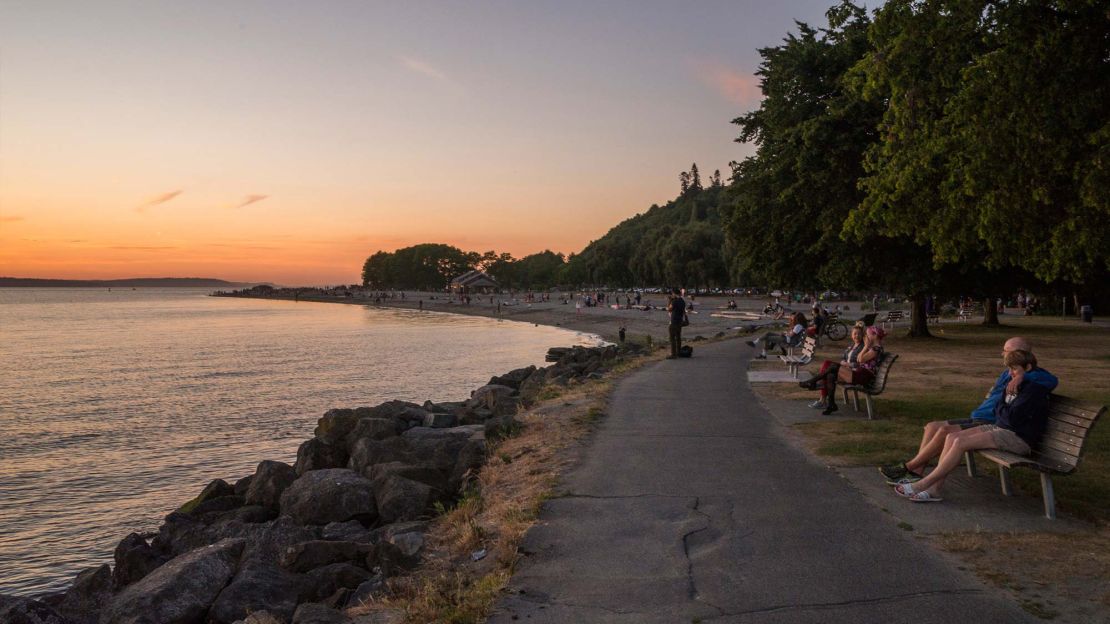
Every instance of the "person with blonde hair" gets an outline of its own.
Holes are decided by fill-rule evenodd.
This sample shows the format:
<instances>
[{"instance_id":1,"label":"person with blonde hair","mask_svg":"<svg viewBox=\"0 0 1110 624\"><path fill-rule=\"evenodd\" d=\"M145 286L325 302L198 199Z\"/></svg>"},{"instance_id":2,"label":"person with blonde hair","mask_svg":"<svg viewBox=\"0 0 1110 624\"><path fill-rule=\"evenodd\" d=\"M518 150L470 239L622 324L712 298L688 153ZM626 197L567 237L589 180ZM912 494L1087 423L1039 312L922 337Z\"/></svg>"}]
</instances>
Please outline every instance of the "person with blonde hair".
<instances>
[{"instance_id":1,"label":"person with blonde hair","mask_svg":"<svg viewBox=\"0 0 1110 624\"><path fill-rule=\"evenodd\" d=\"M1047 422L1049 389L1024 377L1034 367L1035 359L1030 352L1012 349L1004 354L1004 363L1017 385L1007 385L1004 394L994 406L995 423L981 425L949 434L945 439L936 468L916 482L901 482L894 487L896 493L915 502L937 502L943 500L939 495L949 473L959 466L965 452L986 449L998 449L1020 455L1029 455L1033 446L1037 445L1043 435Z\"/></svg>"},{"instance_id":2,"label":"person with blonde hair","mask_svg":"<svg viewBox=\"0 0 1110 624\"><path fill-rule=\"evenodd\" d=\"M918 452L913 458L897 464L879 467L880 471L893 486L902 480L914 481L921 478L928 463L940 454L948 435L982 425L995 423L994 409L1005 391L1014 391L1025 379L1043 386L1050 392L1058 386L1058 379L1049 372L1039 367L1037 359L1033 353L1030 341L1022 337L1012 337L1003 344L1002 357L1013 351L1024 351L1031 359L1031 367L1015 376L1009 367L1003 370L979 407L972 411L968 418L936 421L926 423Z\"/></svg>"}]
</instances>

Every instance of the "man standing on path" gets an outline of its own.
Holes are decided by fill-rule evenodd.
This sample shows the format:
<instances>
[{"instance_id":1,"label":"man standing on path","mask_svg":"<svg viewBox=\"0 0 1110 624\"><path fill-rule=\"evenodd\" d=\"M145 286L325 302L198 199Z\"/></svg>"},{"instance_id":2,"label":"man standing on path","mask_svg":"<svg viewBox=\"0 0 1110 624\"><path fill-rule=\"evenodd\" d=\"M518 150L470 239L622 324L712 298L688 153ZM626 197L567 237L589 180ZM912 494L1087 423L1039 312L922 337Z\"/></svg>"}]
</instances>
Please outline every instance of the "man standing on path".
<instances>
[{"instance_id":1,"label":"man standing on path","mask_svg":"<svg viewBox=\"0 0 1110 624\"><path fill-rule=\"evenodd\" d=\"M675 288L672 293L667 309L670 314L669 333L671 352L667 359L674 359L678 358L681 345L681 330L686 317L686 302L681 296L679 290Z\"/></svg>"}]
</instances>

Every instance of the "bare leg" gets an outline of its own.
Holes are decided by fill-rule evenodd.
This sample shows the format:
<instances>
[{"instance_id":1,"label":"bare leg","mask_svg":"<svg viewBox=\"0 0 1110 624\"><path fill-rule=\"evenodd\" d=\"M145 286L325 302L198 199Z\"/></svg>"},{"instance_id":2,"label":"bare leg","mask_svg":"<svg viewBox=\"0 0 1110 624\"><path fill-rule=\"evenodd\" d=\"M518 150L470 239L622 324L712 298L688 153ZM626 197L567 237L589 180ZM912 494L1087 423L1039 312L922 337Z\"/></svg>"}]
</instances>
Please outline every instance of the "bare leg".
<instances>
[{"instance_id":1,"label":"bare leg","mask_svg":"<svg viewBox=\"0 0 1110 624\"><path fill-rule=\"evenodd\" d=\"M914 491L928 491L932 494L937 494L947 475L959 465L965 452L971 450L997 448L992 433L977 427L950 434L945 438L944 447L942 451L936 468L913 486Z\"/></svg>"},{"instance_id":2,"label":"bare leg","mask_svg":"<svg viewBox=\"0 0 1110 624\"><path fill-rule=\"evenodd\" d=\"M945 441L949 434L961 432L960 425L949 425L943 421L937 421L926 424L921 445L917 454L910 460L906 462L906 467L914 473L921 474L931 459L938 456L942 451Z\"/></svg>"}]
</instances>

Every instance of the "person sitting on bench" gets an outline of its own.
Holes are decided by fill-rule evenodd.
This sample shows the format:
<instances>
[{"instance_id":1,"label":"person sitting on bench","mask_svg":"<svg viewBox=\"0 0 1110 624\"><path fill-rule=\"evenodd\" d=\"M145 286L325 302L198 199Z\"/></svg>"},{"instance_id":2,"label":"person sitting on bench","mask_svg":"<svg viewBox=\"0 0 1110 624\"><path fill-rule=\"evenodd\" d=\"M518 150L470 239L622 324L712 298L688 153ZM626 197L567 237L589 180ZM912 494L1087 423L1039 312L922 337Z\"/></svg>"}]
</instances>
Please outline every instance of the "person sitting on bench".
<instances>
[{"instance_id":1,"label":"person sitting on bench","mask_svg":"<svg viewBox=\"0 0 1110 624\"><path fill-rule=\"evenodd\" d=\"M809 407L824 410L828 405L828 385L834 386L840 367L845 366L850 367L858 363L857 359L864 348L864 340L866 328L862 323L857 323L850 331L850 343L845 350L841 361L824 360L818 372L809 379L798 382L800 386L809 390L815 390L820 389L820 398L808 405Z\"/></svg>"},{"instance_id":2,"label":"person sitting on bench","mask_svg":"<svg viewBox=\"0 0 1110 624\"><path fill-rule=\"evenodd\" d=\"M746 341L748 345L754 348L758 343L763 342L763 347L761 353L757 358L766 360L767 350L777 347L781 350L782 355L786 355L786 347L795 347L802 343L806 334L807 321L804 315L799 312L791 315L789 330L785 333L769 332L754 341Z\"/></svg>"},{"instance_id":3,"label":"person sitting on bench","mask_svg":"<svg viewBox=\"0 0 1110 624\"><path fill-rule=\"evenodd\" d=\"M903 479L913 481L921 478L929 461L938 456L943 448L947 436L965 429L995 422L994 409L1006 390L1015 390L1022 380L1013 378L1009 368L1005 368L999 376L981 405L972 411L969 418L928 422L925 426L918 453L907 461L879 468L880 472L893 484ZM1022 374L1022 378L1043 386L1050 392L1058 386L1058 378L1039 366L1030 342L1022 337L1012 337L1004 343L1002 353L1003 357L1011 351L1022 351L1028 354L1031 359L1031 368Z\"/></svg>"},{"instance_id":4,"label":"person sitting on bench","mask_svg":"<svg viewBox=\"0 0 1110 624\"><path fill-rule=\"evenodd\" d=\"M896 493L915 502L936 502L942 500L939 495L948 474L960 465L963 455L970 450L996 449L1025 456L1031 454L1031 448L1039 443L1047 424L1050 390L1024 377L1033 367L1034 359L1030 353L1018 349L1006 353L1003 360L1017 386L1007 386L1005 393L996 403L994 408L995 424L984 424L949 434L946 438L936 468L918 481L898 483L895 487Z\"/></svg>"}]
</instances>

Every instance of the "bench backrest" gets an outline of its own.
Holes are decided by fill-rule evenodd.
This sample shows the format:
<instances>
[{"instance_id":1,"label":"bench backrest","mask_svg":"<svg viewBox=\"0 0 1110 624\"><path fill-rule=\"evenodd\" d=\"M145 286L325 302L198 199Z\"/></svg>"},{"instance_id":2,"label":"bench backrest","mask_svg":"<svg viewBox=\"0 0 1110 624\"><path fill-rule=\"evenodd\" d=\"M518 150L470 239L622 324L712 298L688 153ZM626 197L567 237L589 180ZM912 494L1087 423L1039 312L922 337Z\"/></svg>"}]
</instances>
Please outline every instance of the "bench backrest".
<instances>
[{"instance_id":1,"label":"bench backrest","mask_svg":"<svg viewBox=\"0 0 1110 624\"><path fill-rule=\"evenodd\" d=\"M813 355L816 348L816 338L811 336L806 338L802 352L802 356L805 358L812 358Z\"/></svg>"},{"instance_id":2,"label":"bench backrest","mask_svg":"<svg viewBox=\"0 0 1110 624\"><path fill-rule=\"evenodd\" d=\"M880 355L880 360L876 368L875 376L870 385L870 391L873 395L882 393L889 377L889 373L892 366L899 356L885 351Z\"/></svg>"},{"instance_id":3,"label":"bench backrest","mask_svg":"<svg viewBox=\"0 0 1110 624\"><path fill-rule=\"evenodd\" d=\"M898 321L902 320L903 316L903 311L899 310L888 311L887 317L887 321Z\"/></svg>"},{"instance_id":4,"label":"bench backrest","mask_svg":"<svg viewBox=\"0 0 1110 624\"><path fill-rule=\"evenodd\" d=\"M1070 398L1054 394L1050 396L1048 419L1044 435L1038 447L1033 449L1032 457L1041 463L1061 473L1069 474L1077 469L1086 447L1090 432L1096 422L1107 410L1106 406L1081 402Z\"/></svg>"}]
</instances>

